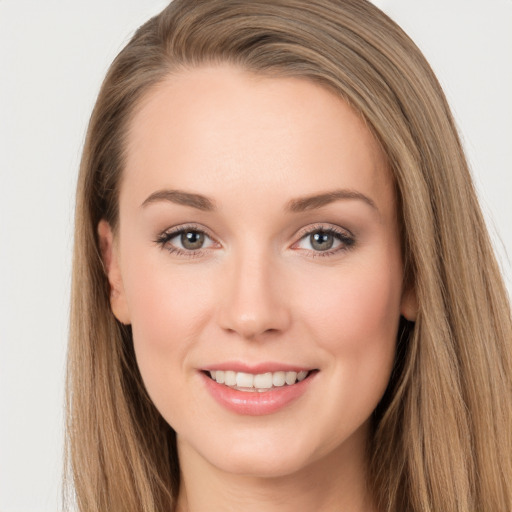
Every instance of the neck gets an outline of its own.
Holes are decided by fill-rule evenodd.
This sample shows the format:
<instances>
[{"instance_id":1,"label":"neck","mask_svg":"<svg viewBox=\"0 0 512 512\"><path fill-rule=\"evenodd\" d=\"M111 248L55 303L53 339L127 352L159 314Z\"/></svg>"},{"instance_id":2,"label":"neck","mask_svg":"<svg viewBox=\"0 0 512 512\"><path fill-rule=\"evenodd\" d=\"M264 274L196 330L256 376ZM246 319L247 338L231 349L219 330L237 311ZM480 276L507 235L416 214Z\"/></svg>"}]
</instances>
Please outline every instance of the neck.
<instances>
[{"instance_id":1,"label":"neck","mask_svg":"<svg viewBox=\"0 0 512 512\"><path fill-rule=\"evenodd\" d=\"M203 458L189 445L178 438L178 447L181 471L181 483L176 512L203 512L211 510L255 512L308 512L315 510L326 512L375 512L366 484L365 432L353 434L361 437L360 442L350 443L349 448L342 446L290 474L279 476L242 475L225 471L213 465Z\"/></svg>"}]
</instances>

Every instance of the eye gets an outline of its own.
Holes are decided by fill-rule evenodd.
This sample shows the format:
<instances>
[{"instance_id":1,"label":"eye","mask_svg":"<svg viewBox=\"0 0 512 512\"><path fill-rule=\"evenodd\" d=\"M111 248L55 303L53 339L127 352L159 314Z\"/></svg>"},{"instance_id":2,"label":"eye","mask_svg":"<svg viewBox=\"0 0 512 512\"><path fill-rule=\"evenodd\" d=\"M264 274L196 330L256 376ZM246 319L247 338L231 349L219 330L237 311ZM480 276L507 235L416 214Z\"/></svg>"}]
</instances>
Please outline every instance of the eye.
<instances>
[{"instance_id":1,"label":"eye","mask_svg":"<svg viewBox=\"0 0 512 512\"><path fill-rule=\"evenodd\" d=\"M323 256L334 254L349 248L354 244L355 240L351 234L338 228L321 226L322 227L314 227L305 232L298 242L292 247L295 249L300 249L313 252Z\"/></svg>"},{"instance_id":2,"label":"eye","mask_svg":"<svg viewBox=\"0 0 512 512\"><path fill-rule=\"evenodd\" d=\"M339 240L336 239L333 233L329 232L322 231L318 231L313 233L308 236L308 240L311 246L314 250L323 251L331 249Z\"/></svg>"},{"instance_id":3,"label":"eye","mask_svg":"<svg viewBox=\"0 0 512 512\"><path fill-rule=\"evenodd\" d=\"M156 243L160 245L170 252L188 256L192 255L196 255L203 250L216 246L216 242L203 230L199 228L190 226L191 227L182 227L170 230L163 233L157 238Z\"/></svg>"},{"instance_id":4,"label":"eye","mask_svg":"<svg viewBox=\"0 0 512 512\"><path fill-rule=\"evenodd\" d=\"M202 248L204 244L206 237L204 233L196 231L182 231L181 234L173 238L177 239L179 236L179 240L183 248L189 250L194 250Z\"/></svg>"}]
</instances>

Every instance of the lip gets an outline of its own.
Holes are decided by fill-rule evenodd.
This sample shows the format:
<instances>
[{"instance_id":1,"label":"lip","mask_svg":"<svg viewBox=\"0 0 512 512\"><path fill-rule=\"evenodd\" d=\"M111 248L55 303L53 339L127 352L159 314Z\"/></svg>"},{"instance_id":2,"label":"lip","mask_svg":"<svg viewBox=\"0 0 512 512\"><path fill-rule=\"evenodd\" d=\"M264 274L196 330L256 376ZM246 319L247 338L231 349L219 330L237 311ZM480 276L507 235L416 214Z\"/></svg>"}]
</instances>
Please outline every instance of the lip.
<instances>
[{"instance_id":1,"label":"lip","mask_svg":"<svg viewBox=\"0 0 512 512\"><path fill-rule=\"evenodd\" d=\"M256 364L249 364L238 361L229 361L221 363L206 366L201 370L208 371L215 371L219 370L224 371L229 371L242 372L254 374L261 374L269 372L286 371L293 371L297 372L304 371L310 371L314 368L275 362L264 362Z\"/></svg>"},{"instance_id":2,"label":"lip","mask_svg":"<svg viewBox=\"0 0 512 512\"><path fill-rule=\"evenodd\" d=\"M270 389L269 391L259 392L248 392L240 391L218 383L203 372L202 370L199 374L209 394L222 406L232 412L242 415L257 416L271 414L283 409L290 404L305 394L317 375L318 371L313 371L303 380L295 384ZM234 371L245 371L251 373L266 373L257 366L251 366L250 372L245 365L245 369L235 370L234 366L223 365L213 367L208 367L212 370L219 370L230 369ZM266 371L273 371L286 370L281 364L278 370L269 370L269 365L263 366ZM296 371L294 367L287 371ZM253 370L257 367L257 371Z\"/></svg>"}]
</instances>

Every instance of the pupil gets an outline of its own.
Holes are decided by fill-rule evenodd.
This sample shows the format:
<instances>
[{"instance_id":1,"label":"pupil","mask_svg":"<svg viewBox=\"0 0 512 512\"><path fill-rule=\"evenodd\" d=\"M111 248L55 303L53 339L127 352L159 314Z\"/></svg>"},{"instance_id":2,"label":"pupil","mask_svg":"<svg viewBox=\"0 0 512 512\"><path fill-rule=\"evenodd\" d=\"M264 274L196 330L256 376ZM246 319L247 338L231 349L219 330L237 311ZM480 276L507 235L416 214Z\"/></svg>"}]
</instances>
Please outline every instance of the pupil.
<instances>
[{"instance_id":1,"label":"pupil","mask_svg":"<svg viewBox=\"0 0 512 512\"><path fill-rule=\"evenodd\" d=\"M188 231L181 234L181 243L184 248L192 250L201 248L204 242L204 234L198 232L192 231Z\"/></svg>"},{"instance_id":2,"label":"pupil","mask_svg":"<svg viewBox=\"0 0 512 512\"><path fill-rule=\"evenodd\" d=\"M332 247L334 242L332 234L324 232L316 232L310 236L311 246L315 249L320 251L324 251L329 249Z\"/></svg>"}]
</instances>

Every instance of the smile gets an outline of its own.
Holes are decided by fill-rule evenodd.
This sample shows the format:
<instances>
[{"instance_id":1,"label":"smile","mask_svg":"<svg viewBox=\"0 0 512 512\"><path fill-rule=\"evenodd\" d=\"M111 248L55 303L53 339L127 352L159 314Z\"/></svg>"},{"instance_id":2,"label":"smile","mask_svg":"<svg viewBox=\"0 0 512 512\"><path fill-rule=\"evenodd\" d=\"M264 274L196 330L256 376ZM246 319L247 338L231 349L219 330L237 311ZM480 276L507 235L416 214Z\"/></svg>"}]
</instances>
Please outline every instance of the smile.
<instances>
[{"instance_id":1,"label":"smile","mask_svg":"<svg viewBox=\"0 0 512 512\"><path fill-rule=\"evenodd\" d=\"M253 372L229 370L230 366L224 365L223 369L215 369L203 370L199 372L206 390L218 404L232 412L243 415L250 415L254 416L272 414L290 405L304 395L316 379L319 369L305 370L299 368L293 369L279 369L278 365L267 365L263 368L252 368ZM276 368L269 368L269 366L277 366Z\"/></svg>"},{"instance_id":2,"label":"smile","mask_svg":"<svg viewBox=\"0 0 512 512\"><path fill-rule=\"evenodd\" d=\"M208 372L211 378L219 384L222 384L236 390L246 392L267 392L272 389L286 386L290 386L302 381L307 377L310 372L305 370L297 372L293 371L279 371L254 374L229 370L225 371L221 370L213 370Z\"/></svg>"}]
</instances>

